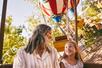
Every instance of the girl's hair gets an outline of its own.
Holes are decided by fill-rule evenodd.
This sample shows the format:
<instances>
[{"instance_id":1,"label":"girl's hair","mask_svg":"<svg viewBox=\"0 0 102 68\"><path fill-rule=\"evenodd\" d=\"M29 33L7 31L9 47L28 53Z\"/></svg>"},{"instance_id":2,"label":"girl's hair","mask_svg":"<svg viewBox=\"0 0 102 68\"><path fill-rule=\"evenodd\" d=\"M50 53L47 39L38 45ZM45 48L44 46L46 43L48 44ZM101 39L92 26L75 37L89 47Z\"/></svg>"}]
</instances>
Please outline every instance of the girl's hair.
<instances>
[{"instance_id":1,"label":"girl's hair","mask_svg":"<svg viewBox=\"0 0 102 68\"><path fill-rule=\"evenodd\" d=\"M77 46L76 47L77 44L73 41L69 41L64 45L70 44L68 43L72 43L75 48L76 51L75 56L76 61L77 60L81 59L80 58ZM66 57L68 56L64 53L66 52L64 52L62 59Z\"/></svg>"},{"instance_id":2,"label":"girl's hair","mask_svg":"<svg viewBox=\"0 0 102 68\"><path fill-rule=\"evenodd\" d=\"M34 31L30 39L29 40L29 41L25 49L25 52L28 53L32 54L35 49L39 46L45 43L45 38L44 37L47 33L47 32L51 30L51 27L45 24L41 24L37 26Z\"/></svg>"}]
</instances>

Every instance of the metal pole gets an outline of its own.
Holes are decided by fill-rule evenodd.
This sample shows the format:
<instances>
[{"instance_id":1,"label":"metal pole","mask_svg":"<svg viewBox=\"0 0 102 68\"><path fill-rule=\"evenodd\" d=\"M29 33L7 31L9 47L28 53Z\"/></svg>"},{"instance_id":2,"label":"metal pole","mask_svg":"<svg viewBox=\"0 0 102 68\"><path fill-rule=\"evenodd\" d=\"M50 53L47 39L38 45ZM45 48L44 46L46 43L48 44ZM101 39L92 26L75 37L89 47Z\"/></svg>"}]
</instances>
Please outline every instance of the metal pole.
<instances>
[{"instance_id":1,"label":"metal pole","mask_svg":"<svg viewBox=\"0 0 102 68\"><path fill-rule=\"evenodd\" d=\"M75 38L77 45L78 43L78 34L77 21L77 6L76 8L77 4L76 6L76 0L74 0L74 8L75 20L75 36L76 34Z\"/></svg>"},{"instance_id":2,"label":"metal pole","mask_svg":"<svg viewBox=\"0 0 102 68\"><path fill-rule=\"evenodd\" d=\"M0 26L0 64L2 64L2 58L3 46L4 34L5 25L6 13L7 4L7 0L3 0L3 3L2 14Z\"/></svg>"},{"instance_id":3,"label":"metal pole","mask_svg":"<svg viewBox=\"0 0 102 68\"><path fill-rule=\"evenodd\" d=\"M77 45L78 48L78 30L77 26L78 28L77 19L77 7L76 0L74 0L74 6L75 4L74 8L75 20L75 33L76 37L75 38ZM79 55L79 56L82 62L83 62L83 59L81 57L80 52ZM79 51L79 47L78 50Z\"/></svg>"}]
</instances>

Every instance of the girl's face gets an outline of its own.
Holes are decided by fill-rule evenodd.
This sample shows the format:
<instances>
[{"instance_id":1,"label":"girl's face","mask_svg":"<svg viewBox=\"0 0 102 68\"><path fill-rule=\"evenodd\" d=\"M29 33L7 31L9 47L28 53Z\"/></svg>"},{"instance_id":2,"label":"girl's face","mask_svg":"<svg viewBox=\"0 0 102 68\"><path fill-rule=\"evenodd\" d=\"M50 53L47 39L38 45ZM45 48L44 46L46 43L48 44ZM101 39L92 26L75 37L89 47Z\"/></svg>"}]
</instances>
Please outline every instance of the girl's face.
<instances>
[{"instance_id":1,"label":"girl's face","mask_svg":"<svg viewBox=\"0 0 102 68\"><path fill-rule=\"evenodd\" d=\"M76 50L73 43L67 43L65 46L65 50L64 48L65 53L67 56L74 55L75 55L76 51Z\"/></svg>"}]
</instances>

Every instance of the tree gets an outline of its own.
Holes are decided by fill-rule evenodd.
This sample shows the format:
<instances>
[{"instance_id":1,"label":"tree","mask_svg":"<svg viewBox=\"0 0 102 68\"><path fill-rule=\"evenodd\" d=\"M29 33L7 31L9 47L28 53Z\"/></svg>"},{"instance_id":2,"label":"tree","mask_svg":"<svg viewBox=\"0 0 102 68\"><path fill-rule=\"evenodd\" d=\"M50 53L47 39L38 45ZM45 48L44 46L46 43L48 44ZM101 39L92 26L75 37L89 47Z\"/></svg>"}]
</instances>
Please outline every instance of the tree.
<instances>
[{"instance_id":1,"label":"tree","mask_svg":"<svg viewBox=\"0 0 102 68\"><path fill-rule=\"evenodd\" d=\"M11 25L13 20L12 17L13 16L8 16L6 20L5 31L4 36L4 40L3 53L3 61L4 65L6 63L13 63L13 60L16 53L19 48L25 45L26 40L22 35L22 31L23 27L19 26L20 27L16 27Z\"/></svg>"},{"instance_id":2,"label":"tree","mask_svg":"<svg viewBox=\"0 0 102 68\"><path fill-rule=\"evenodd\" d=\"M83 37L85 41L86 45L86 46L90 46L95 43L97 37L101 36L101 30L99 33L99 31L96 27L96 25L100 23L101 21L101 16L100 16L102 13L102 8L101 10L102 6L101 3L102 1L100 0L95 1L97 0L84 0L83 3L83 8L82 12L84 12L81 17L84 19L85 25L82 30L83 32Z\"/></svg>"}]
</instances>

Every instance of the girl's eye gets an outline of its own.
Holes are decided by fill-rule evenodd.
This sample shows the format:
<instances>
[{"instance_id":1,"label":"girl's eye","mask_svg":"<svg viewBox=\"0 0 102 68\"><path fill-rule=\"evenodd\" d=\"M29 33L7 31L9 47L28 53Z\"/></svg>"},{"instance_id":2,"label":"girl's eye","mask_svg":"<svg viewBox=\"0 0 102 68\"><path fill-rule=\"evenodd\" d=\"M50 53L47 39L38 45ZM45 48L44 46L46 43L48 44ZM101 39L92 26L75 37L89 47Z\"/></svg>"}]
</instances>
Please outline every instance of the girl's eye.
<instances>
[{"instance_id":1,"label":"girl's eye","mask_svg":"<svg viewBox=\"0 0 102 68\"><path fill-rule=\"evenodd\" d=\"M73 48L74 47L70 45L69 48Z\"/></svg>"},{"instance_id":2,"label":"girl's eye","mask_svg":"<svg viewBox=\"0 0 102 68\"><path fill-rule=\"evenodd\" d=\"M69 46L70 49L72 46Z\"/></svg>"}]
</instances>

